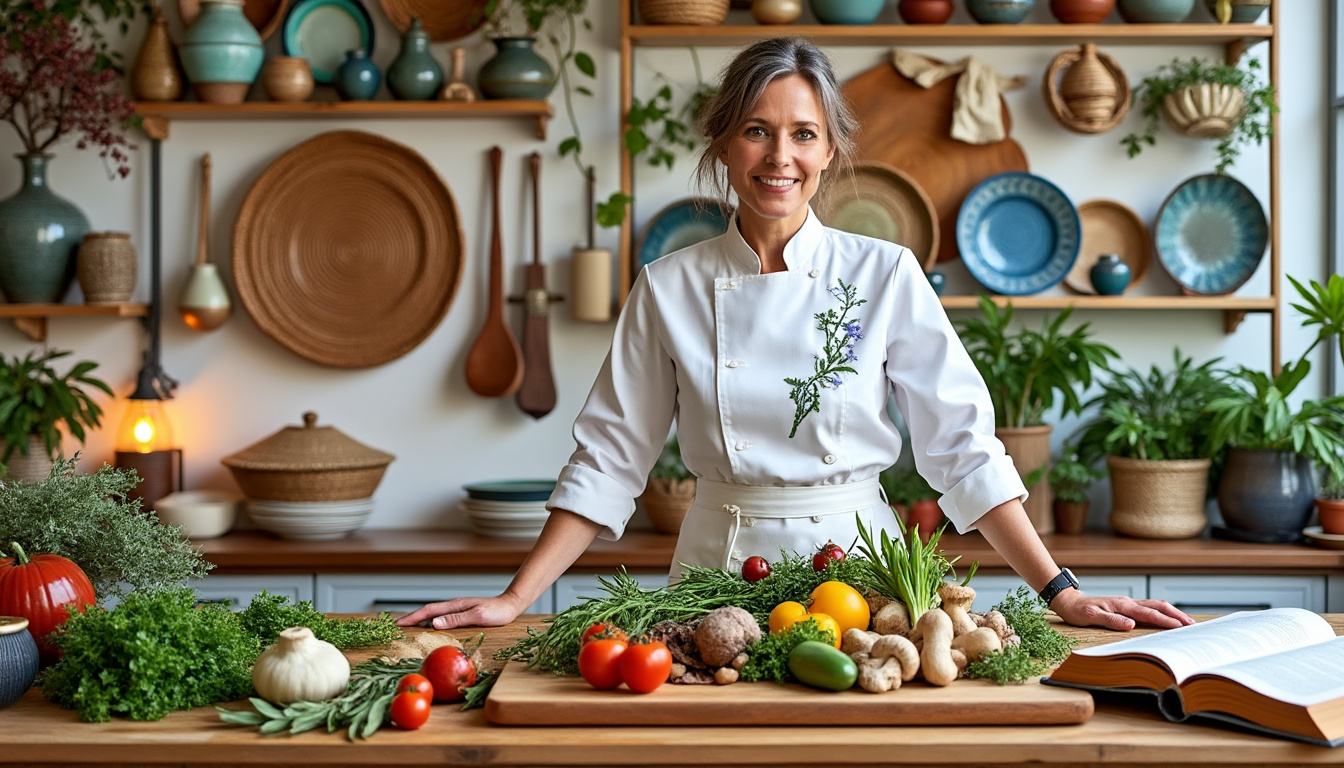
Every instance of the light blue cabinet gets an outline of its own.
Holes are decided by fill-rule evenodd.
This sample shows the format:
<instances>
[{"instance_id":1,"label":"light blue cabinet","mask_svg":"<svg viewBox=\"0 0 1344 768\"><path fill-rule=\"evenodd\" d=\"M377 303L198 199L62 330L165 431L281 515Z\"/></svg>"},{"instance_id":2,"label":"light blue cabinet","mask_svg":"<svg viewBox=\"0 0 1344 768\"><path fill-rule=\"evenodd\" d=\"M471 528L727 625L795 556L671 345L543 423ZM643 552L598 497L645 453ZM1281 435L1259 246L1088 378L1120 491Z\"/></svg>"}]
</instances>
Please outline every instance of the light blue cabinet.
<instances>
[{"instance_id":1,"label":"light blue cabinet","mask_svg":"<svg viewBox=\"0 0 1344 768\"><path fill-rule=\"evenodd\" d=\"M191 585L197 595L198 603L229 603L231 608L236 611L246 609L255 596L263 591L288 597L293 602L314 600L314 574L238 574L234 575L212 575L200 580L193 581Z\"/></svg>"},{"instance_id":2,"label":"light blue cabinet","mask_svg":"<svg viewBox=\"0 0 1344 768\"><path fill-rule=\"evenodd\" d=\"M512 574L318 574L316 578L316 594L315 607L320 611L331 613L375 613L385 611L396 613L411 612L429 602L441 601L457 597L492 596L502 593L512 579ZM548 590L525 613L552 613L554 609L553 594Z\"/></svg>"},{"instance_id":3,"label":"light blue cabinet","mask_svg":"<svg viewBox=\"0 0 1344 768\"><path fill-rule=\"evenodd\" d=\"M1166 600L1187 613L1194 614L1220 614L1243 610L1253 610L1282 607L1298 607L1317 612L1326 611L1326 576L1233 576L1211 575L1154 575L1149 577L1149 598Z\"/></svg>"},{"instance_id":4,"label":"light blue cabinet","mask_svg":"<svg viewBox=\"0 0 1344 768\"><path fill-rule=\"evenodd\" d=\"M1084 573L1076 573L1083 588L1088 594L1126 596L1138 599L1147 596L1147 577L1140 575L1091 575ZM976 591L976 598L972 606L974 611L988 611L1006 596L1025 584L1021 579L1015 576L987 575L976 575L970 584Z\"/></svg>"},{"instance_id":5,"label":"light blue cabinet","mask_svg":"<svg viewBox=\"0 0 1344 768\"><path fill-rule=\"evenodd\" d=\"M575 574L571 573L561 577L554 586L554 605L557 612L582 602L585 598L606 596L606 592L601 589L598 574ZM667 573L650 574L646 573L630 574L644 588L649 590L667 586ZM610 575L602 577L611 580Z\"/></svg>"}]
</instances>

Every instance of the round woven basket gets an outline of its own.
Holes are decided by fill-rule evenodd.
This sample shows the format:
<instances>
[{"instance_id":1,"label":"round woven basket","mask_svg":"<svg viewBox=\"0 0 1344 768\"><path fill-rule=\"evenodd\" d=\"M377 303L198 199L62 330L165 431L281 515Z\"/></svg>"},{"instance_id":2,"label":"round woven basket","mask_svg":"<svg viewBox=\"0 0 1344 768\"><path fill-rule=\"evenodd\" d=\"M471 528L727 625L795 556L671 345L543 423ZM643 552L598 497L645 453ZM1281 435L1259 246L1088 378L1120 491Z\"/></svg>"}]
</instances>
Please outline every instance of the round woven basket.
<instances>
[{"instance_id":1,"label":"round woven basket","mask_svg":"<svg viewBox=\"0 0 1344 768\"><path fill-rule=\"evenodd\" d=\"M1171 127L1180 134L1196 138L1209 139L1221 139L1230 133L1240 120L1245 108L1244 93L1238 88L1226 85L1205 83L1182 89L1163 98L1163 113Z\"/></svg>"},{"instance_id":2,"label":"round woven basket","mask_svg":"<svg viewBox=\"0 0 1344 768\"><path fill-rule=\"evenodd\" d=\"M1199 536L1208 523L1205 508L1208 472L1211 464L1211 459L1148 461L1110 456L1107 461L1110 474L1113 500L1110 522L1116 532L1129 536L1152 539L1178 539Z\"/></svg>"},{"instance_id":3,"label":"round woven basket","mask_svg":"<svg viewBox=\"0 0 1344 768\"><path fill-rule=\"evenodd\" d=\"M1112 130L1125 118L1132 104L1132 93L1127 77L1113 58L1096 50L1094 44L1086 43L1078 48L1065 50L1054 57L1042 81L1042 90L1050 113L1061 125L1077 133L1094 134Z\"/></svg>"},{"instance_id":4,"label":"round woven basket","mask_svg":"<svg viewBox=\"0 0 1344 768\"><path fill-rule=\"evenodd\" d=\"M643 23L652 24L714 26L722 24L726 18L730 3L729 0L639 0L638 5L639 15Z\"/></svg>"},{"instance_id":5,"label":"round woven basket","mask_svg":"<svg viewBox=\"0 0 1344 768\"><path fill-rule=\"evenodd\" d=\"M684 518L694 501L696 490L696 482L694 478L682 480L667 478L650 478L644 492L640 497L646 512L655 529L664 534L678 534Z\"/></svg>"},{"instance_id":6,"label":"round woven basket","mask_svg":"<svg viewBox=\"0 0 1344 768\"><path fill-rule=\"evenodd\" d=\"M303 413L303 427L291 426L239 452L221 459L221 463L228 467L244 493L251 499L277 501L336 501L366 499L373 495L394 456L365 446L330 426L317 427L317 413Z\"/></svg>"}]
</instances>

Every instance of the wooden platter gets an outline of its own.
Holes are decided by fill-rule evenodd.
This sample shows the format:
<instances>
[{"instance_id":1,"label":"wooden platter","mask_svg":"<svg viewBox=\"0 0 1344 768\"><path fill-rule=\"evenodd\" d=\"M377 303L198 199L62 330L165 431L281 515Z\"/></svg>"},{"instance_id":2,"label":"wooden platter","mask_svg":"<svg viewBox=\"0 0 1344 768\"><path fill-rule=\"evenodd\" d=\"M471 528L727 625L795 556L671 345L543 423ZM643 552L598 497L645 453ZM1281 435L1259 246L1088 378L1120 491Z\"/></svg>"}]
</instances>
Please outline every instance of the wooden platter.
<instances>
[{"instance_id":1,"label":"wooden platter","mask_svg":"<svg viewBox=\"0 0 1344 768\"><path fill-rule=\"evenodd\" d=\"M562 677L511 662L503 669L485 704L486 719L501 725L575 726L636 725L683 726L796 725L803 723L816 726L967 725L1025 725L1076 724L1088 720L1093 713L1093 697L1084 691L1046 687L1034 680L1022 685L999 686L982 680L960 680L944 689L915 681L887 694L872 694L858 689L837 693L819 691L795 684L741 683L730 685L664 685L649 694L636 694L623 687L614 691L598 691L578 677Z\"/></svg>"},{"instance_id":2,"label":"wooden platter","mask_svg":"<svg viewBox=\"0 0 1344 768\"><path fill-rule=\"evenodd\" d=\"M928 195L937 213L940 233L955 233L958 213L963 199L980 181L1003 172L1029 170L1024 150L1013 139L978 146L953 139L950 135L956 77L950 77L926 90L902 76L890 62L884 62L846 81L842 89L862 127L857 137L858 154L863 161L884 163L905 172ZM957 239L946 235L940 239L937 261L958 259ZM1005 103L1003 114L1005 128L1011 131L1011 119Z\"/></svg>"},{"instance_id":3,"label":"wooden platter","mask_svg":"<svg viewBox=\"0 0 1344 768\"><path fill-rule=\"evenodd\" d=\"M1096 199L1087 201L1078 206L1082 229L1082 240L1078 257L1064 281L1067 286L1080 294L1095 295L1097 290L1091 285L1090 271L1102 254L1114 253L1131 269L1131 278L1126 291L1142 281L1150 265L1152 254L1152 242L1148 228L1137 214L1127 206L1114 200Z\"/></svg>"}]
</instances>

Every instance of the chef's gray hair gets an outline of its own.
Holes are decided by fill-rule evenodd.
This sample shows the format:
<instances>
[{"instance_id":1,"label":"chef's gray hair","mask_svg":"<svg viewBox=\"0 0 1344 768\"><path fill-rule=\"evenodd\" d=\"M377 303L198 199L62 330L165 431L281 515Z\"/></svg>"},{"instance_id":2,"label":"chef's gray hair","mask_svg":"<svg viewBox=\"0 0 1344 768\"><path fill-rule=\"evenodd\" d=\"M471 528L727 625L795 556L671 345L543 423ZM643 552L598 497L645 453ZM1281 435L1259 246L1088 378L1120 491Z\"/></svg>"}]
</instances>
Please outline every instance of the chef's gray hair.
<instances>
[{"instance_id":1,"label":"chef's gray hair","mask_svg":"<svg viewBox=\"0 0 1344 768\"><path fill-rule=\"evenodd\" d=\"M819 96L824 113L826 138L835 151L830 174L823 175L820 182L823 186L835 170L850 170L855 152L855 138L860 126L841 92L831 63L821 50L803 38L774 38L760 41L741 51L722 72L717 92L700 110L697 121L699 130L708 140L700 153L695 175L698 188L709 190L725 204L729 202L730 186L719 157L744 123L769 84L780 76L799 75L810 83Z\"/></svg>"}]
</instances>

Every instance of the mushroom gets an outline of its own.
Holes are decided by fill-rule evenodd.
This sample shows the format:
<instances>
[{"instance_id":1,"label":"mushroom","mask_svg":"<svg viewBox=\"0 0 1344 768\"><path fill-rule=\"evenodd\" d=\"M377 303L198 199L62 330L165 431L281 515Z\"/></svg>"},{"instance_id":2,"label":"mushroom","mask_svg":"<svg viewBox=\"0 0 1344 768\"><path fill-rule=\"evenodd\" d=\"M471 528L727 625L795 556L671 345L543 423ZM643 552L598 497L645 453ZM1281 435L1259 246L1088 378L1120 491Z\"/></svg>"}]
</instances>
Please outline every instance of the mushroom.
<instances>
[{"instance_id":1,"label":"mushroom","mask_svg":"<svg viewBox=\"0 0 1344 768\"><path fill-rule=\"evenodd\" d=\"M951 649L964 653L970 662L979 662L985 654L1003 649L1002 641L990 627L981 627L955 638L951 644Z\"/></svg>"},{"instance_id":2,"label":"mushroom","mask_svg":"<svg viewBox=\"0 0 1344 768\"><path fill-rule=\"evenodd\" d=\"M714 610L704 617L696 628L694 637L701 657L711 668L726 667L749 646L760 639L760 628L751 613L737 606L726 606Z\"/></svg>"},{"instance_id":3,"label":"mushroom","mask_svg":"<svg viewBox=\"0 0 1344 768\"><path fill-rule=\"evenodd\" d=\"M880 638L869 650L870 656L875 659L897 659L900 669L900 676L903 681L910 681L918 671L920 663L919 652L909 640L899 635L888 635Z\"/></svg>"},{"instance_id":4,"label":"mushroom","mask_svg":"<svg viewBox=\"0 0 1344 768\"><path fill-rule=\"evenodd\" d=\"M934 685L945 686L955 681L959 672L952 658L950 643L953 637L952 621L944 611L938 608L934 608L925 612L920 618L917 627L924 641L920 656L921 670L925 680Z\"/></svg>"},{"instance_id":5,"label":"mushroom","mask_svg":"<svg viewBox=\"0 0 1344 768\"><path fill-rule=\"evenodd\" d=\"M721 685L726 685L738 682L739 678L739 671L730 667L722 667L715 672L714 677L714 683Z\"/></svg>"},{"instance_id":6,"label":"mushroom","mask_svg":"<svg viewBox=\"0 0 1344 768\"><path fill-rule=\"evenodd\" d=\"M882 635L875 632L870 632L854 628L846 629L842 636L840 650L847 655L852 656L857 653L868 652L872 646Z\"/></svg>"},{"instance_id":7,"label":"mushroom","mask_svg":"<svg viewBox=\"0 0 1344 768\"><path fill-rule=\"evenodd\" d=\"M892 601L877 612L872 621L873 629L880 634L887 635L896 635L907 636L911 630L909 615L906 606L899 601Z\"/></svg>"},{"instance_id":8,"label":"mushroom","mask_svg":"<svg viewBox=\"0 0 1344 768\"><path fill-rule=\"evenodd\" d=\"M971 587L948 583L939 588L938 593L941 600L941 607L952 621L954 636L960 636L976 629L976 623L967 615L975 597L975 592Z\"/></svg>"},{"instance_id":9,"label":"mushroom","mask_svg":"<svg viewBox=\"0 0 1344 768\"><path fill-rule=\"evenodd\" d=\"M855 654L858 667L857 681L860 687L869 692L880 693L896 689L900 687L902 680L902 674L899 660L894 657L883 659L872 658L865 654ZM867 657L861 659L856 657Z\"/></svg>"}]
</instances>

